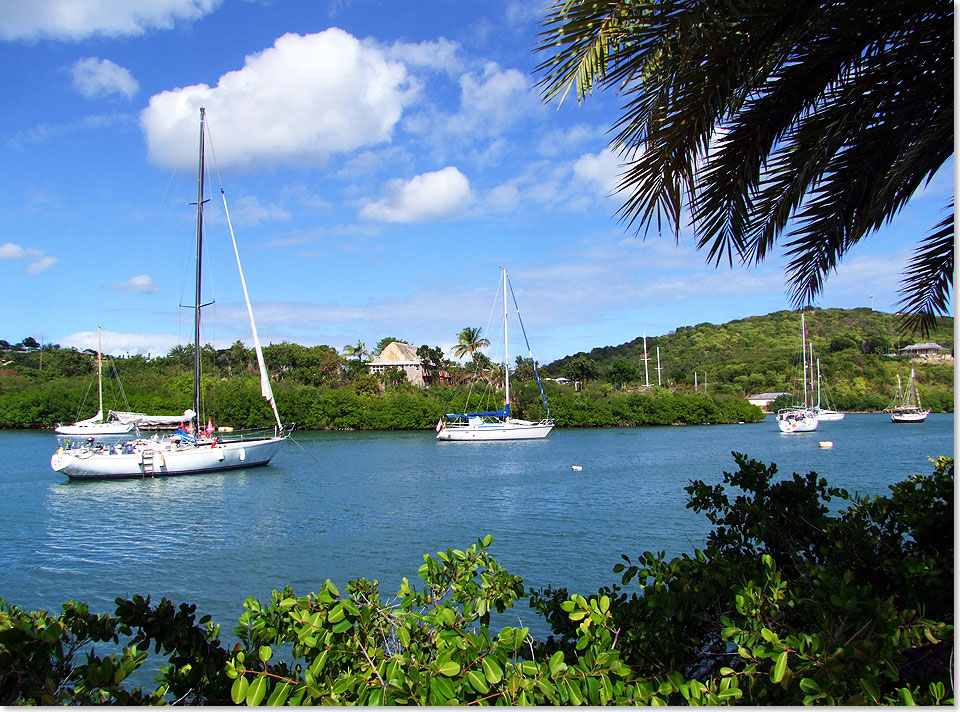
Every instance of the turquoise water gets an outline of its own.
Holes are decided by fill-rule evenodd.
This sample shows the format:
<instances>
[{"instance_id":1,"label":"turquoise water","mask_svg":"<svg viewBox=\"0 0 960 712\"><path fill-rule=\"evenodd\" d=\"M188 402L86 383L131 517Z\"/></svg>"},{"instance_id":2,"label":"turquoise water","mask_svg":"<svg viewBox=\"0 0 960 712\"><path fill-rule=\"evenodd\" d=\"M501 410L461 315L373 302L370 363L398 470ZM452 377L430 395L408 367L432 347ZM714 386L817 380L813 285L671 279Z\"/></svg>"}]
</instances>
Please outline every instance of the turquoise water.
<instances>
[{"instance_id":1,"label":"turquoise water","mask_svg":"<svg viewBox=\"0 0 960 712\"><path fill-rule=\"evenodd\" d=\"M422 554L448 548L465 548L487 533L494 535L492 554L531 588L550 584L588 593L620 579L611 570L623 553L633 556L646 550L680 554L701 546L709 527L704 517L686 509L684 487L693 478L717 483L734 466L731 449L779 466L781 473L816 471L835 485L866 494L881 494L906 475L933 471L927 458L954 454L953 415L933 415L922 425L893 425L884 415L848 415L844 422L824 423L818 433L782 435L770 416L760 424L598 430L558 429L543 441L488 443L438 443L431 433L296 433L268 467L223 474L162 479L72 483L48 468L54 434L34 431L0 432L0 506L5 535L0 542L0 597L25 608L55 610L66 600L88 601L95 612L114 612L113 598L138 593L196 603L200 615L209 613L228 632L242 612L242 600L252 595L265 600L273 590L290 584L301 595L318 589L327 577L339 585L355 577L377 578L385 598L394 595L404 575L414 583ZM524 602L504 624L515 624L517 616L536 632L546 633ZM820 440L834 441L833 449L818 448Z\"/></svg>"}]
</instances>

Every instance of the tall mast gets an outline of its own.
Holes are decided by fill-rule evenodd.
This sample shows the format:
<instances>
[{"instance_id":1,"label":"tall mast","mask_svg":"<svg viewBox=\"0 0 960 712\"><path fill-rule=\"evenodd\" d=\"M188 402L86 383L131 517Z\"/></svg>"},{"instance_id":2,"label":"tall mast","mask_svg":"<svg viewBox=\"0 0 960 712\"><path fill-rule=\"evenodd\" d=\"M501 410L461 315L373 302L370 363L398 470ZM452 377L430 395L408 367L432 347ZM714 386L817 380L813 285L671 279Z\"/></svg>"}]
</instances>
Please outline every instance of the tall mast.
<instances>
[{"instance_id":1,"label":"tall mast","mask_svg":"<svg viewBox=\"0 0 960 712\"><path fill-rule=\"evenodd\" d=\"M817 407L820 407L821 399L821 379L820 362L819 357L816 361L817 365Z\"/></svg>"},{"instance_id":2,"label":"tall mast","mask_svg":"<svg viewBox=\"0 0 960 712\"><path fill-rule=\"evenodd\" d=\"M507 408L507 417L509 417L510 391L509 384L509 368L507 331L508 327L507 290L507 275L506 268L502 268L503 286L504 331L504 351L505 381L505 404Z\"/></svg>"},{"instance_id":3,"label":"tall mast","mask_svg":"<svg viewBox=\"0 0 960 712\"><path fill-rule=\"evenodd\" d=\"M99 406L100 417L101 421L104 420L102 410L103 412L102 399L102 359L101 336L101 327L98 325L98 384Z\"/></svg>"},{"instance_id":4,"label":"tall mast","mask_svg":"<svg viewBox=\"0 0 960 712\"><path fill-rule=\"evenodd\" d=\"M200 403L200 351L201 293L202 241L203 231L204 175L204 139L205 109L201 106L200 114L199 160L198 177L197 219L196 238L196 260L194 322L194 427L194 434L199 433Z\"/></svg>"},{"instance_id":5,"label":"tall mast","mask_svg":"<svg viewBox=\"0 0 960 712\"><path fill-rule=\"evenodd\" d=\"M801 321L803 364L803 407L806 408L808 404L807 399L807 366L806 353L805 330L805 315L801 314Z\"/></svg>"},{"instance_id":6,"label":"tall mast","mask_svg":"<svg viewBox=\"0 0 960 712\"><path fill-rule=\"evenodd\" d=\"M648 360L647 345L645 331L643 334L643 342L644 356L643 356L645 375L645 385L649 390L650 384L649 379Z\"/></svg>"}]
</instances>

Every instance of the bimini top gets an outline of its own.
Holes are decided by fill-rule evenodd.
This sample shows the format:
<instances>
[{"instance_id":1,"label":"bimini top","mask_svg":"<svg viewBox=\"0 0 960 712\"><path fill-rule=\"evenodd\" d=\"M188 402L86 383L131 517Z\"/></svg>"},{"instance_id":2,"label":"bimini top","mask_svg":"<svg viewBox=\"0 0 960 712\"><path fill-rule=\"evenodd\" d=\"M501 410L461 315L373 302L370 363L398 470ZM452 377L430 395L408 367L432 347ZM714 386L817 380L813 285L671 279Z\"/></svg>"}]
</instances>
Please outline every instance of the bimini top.
<instances>
[{"instance_id":1,"label":"bimini top","mask_svg":"<svg viewBox=\"0 0 960 712\"><path fill-rule=\"evenodd\" d=\"M505 418L509 417L509 405L505 405L503 409L497 411L481 412L477 412L462 414L446 414L446 418L458 418L481 417L501 417Z\"/></svg>"}]
</instances>

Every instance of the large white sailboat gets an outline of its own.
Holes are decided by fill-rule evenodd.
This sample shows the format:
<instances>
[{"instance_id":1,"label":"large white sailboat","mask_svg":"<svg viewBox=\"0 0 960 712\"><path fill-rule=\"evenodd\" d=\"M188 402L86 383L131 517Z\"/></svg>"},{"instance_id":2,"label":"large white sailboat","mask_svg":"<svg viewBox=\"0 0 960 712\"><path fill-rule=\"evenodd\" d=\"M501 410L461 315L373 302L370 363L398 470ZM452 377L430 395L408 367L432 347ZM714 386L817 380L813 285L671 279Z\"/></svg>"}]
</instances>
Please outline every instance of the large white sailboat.
<instances>
[{"instance_id":1,"label":"large white sailboat","mask_svg":"<svg viewBox=\"0 0 960 712\"><path fill-rule=\"evenodd\" d=\"M124 422L116 416L111 410L106 420L103 416L102 352L101 335L101 327L98 326L97 366L98 386L98 398L99 408L96 414L90 418L78 421L71 425L59 424L55 430L56 435L61 439L78 440L85 440L92 438L103 441L111 441L115 442L135 434L135 422Z\"/></svg>"},{"instance_id":2,"label":"large white sailboat","mask_svg":"<svg viewBox=\"0 0 960 712\"><path fill-rule=\"evenodd\" d=\"M200 423L200 360L201 274L203 234L205 111L200 108L199 170L197 210L196 268L196 285L194 311L194 408L184 414L192 416L187 429L182 428L174 435L141 438L111 445L96 439L80 444L64 443L51 458L51 467L73 480L139 478L210 473L239 468L246 468L268 464L284 440L288 438L293 426L284 427L281 423L270 384L226 204L225 195L223 201L251 326L254 345L260 371L262 396L271 404L276 421L275 427L253 431L221 432L213 429L212 424L204 431Z\"/></svg>"},{"instance_id":3,"label":"large white sailboat","mask_svg":"<svg viewBox=\"0 0 960 712\"><path fill-rule=\"evenodd\" d=\"M510 417L510 395L508 345L508 313L507 290L513 292L507 276L507 270L502 268L505 388L504 407L496 411L449 414L437 424L437 439L444 441L489 441L539 439L545 438L554 426L533 357L527 340L527 347L547 413L547 418L537 422L529 421ZM513 300L522 331L523 327L516 301L515 294Z\"/></svg>"},{"instance_id":4,"label":"large white sailboat","mask_svg":"<svg viewBox=\"0 0 960 712\"><path fill-rule=\"evenodd\" d=\"M778 426L782 433L794 433L811 432L817 430L819 426L819 421L815 413L808 404L807 367L807 361L805 331L805 315L801 314L801 344L803 375L803 402L793 407L779 410L776 417Z\"/></svg>"},{"instance_id":5,"label":"large white sailboat","mask_svg":"<svg viewBox=\"0 0 960 712\"><path fill-rule=\"evenodd\" d=\"M910 377L906 389L902 388L900 374L897 375L898 387L893 403L885 411L891 413L891 421L895 423L917 423L924 422L931 410L924 410L920 398L914 369L911 369Z\"/></svg>"}]
</instances>

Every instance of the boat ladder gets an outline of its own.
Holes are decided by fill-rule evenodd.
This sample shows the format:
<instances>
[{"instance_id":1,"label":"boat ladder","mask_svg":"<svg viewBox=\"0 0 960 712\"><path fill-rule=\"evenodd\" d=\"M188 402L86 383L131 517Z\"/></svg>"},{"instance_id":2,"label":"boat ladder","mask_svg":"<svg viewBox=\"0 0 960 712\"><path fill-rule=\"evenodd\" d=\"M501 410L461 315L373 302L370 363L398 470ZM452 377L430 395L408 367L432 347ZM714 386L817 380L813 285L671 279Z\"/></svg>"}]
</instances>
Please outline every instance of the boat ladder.
<instances>
[{"instance_id":1,"label":"boat ladder","mask_svg":"<svg viewBox=\"0 0 960 712\"><path fill-rule=\"evenodd\" d=\"M144 449L141 454L141 458L142 470L145 477L148 474L154 474L156 473L154 458L154 451L151 449Z\"/></svg>"}]
</instances>

